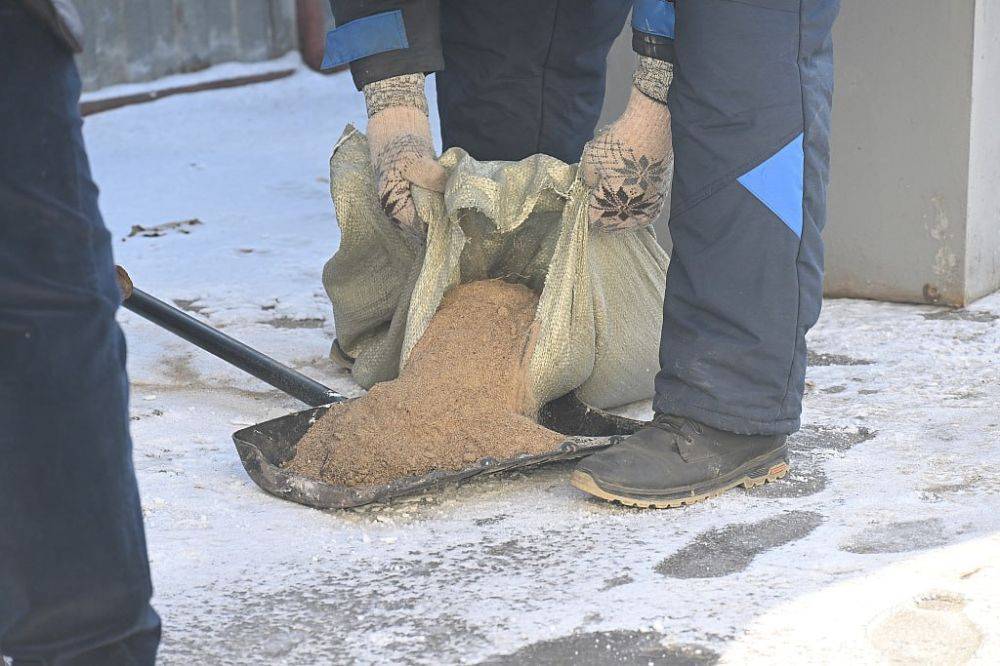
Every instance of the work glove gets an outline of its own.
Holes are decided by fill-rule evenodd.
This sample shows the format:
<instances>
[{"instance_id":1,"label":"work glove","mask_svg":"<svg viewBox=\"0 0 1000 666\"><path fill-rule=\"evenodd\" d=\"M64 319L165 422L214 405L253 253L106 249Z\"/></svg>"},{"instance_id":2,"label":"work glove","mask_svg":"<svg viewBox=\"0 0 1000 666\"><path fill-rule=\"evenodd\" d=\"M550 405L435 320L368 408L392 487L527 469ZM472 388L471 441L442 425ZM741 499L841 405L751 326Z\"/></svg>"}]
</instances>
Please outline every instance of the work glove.
<instances>
[{"instance_id":1,"label":"work glove","mask_svg":"<svg viewBox=\"0 0 1000 666\"><path fill-rule=\"evenodd\" d=\"M618 231L648 226L655 220L663 206L673 176L672 143L669 112L666 103L667 93L673 77L673 65L667 62L640 56L628 105L624 113L613 123L599 132L584 148L581 164L583 181L591 188L588 211L592 228L605 231Z\"/></svg>"},{"instance_id":2,"label":"work glove","mask_svg":"<svg viewBox=\"0 0 1000 666\"><path fill-rule=\"evenodd\" d=\"M391 222L399 228L420 238L427 231L416 213L410 186L415 185L443 193L447 176L445 170L436 161L431 135L426 97L424 91L425 76L421 73L398 76L371 83L363 88L369 118L367 132L380 205Z\"/></svg>"}]
</instances>

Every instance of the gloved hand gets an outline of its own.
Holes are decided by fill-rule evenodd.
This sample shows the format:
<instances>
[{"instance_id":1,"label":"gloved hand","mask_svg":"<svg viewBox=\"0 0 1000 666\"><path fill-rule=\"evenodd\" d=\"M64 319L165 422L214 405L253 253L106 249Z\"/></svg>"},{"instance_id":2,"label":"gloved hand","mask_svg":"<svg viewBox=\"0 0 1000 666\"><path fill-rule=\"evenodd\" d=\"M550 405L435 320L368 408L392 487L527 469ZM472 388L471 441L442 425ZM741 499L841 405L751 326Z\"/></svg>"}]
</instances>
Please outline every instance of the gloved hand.
<instances>
[{"instance_id":1,"label":"gloved hand","mask_svg":"<svg viewBox=\"0 0 1000 666\"><path fill-rule=\"evenodd\" d=\"M588 207L592 228L607 231L633 229L651 224L660 212L672 180L673 171L670 114L666 105L667 92L673 77L673 69L671 63L640 56L628 106L619 119L599 132L585 147L581 161L583 181L592 189Z\"/></svg>"},{"instance_id":2,"label":"gloved hand","mask_svg":"<svg viewBox=\"0 0 1000 666\"><path fill-rule=\"evenodd\" d=\"M444 191L446 172L436 161L431 137L423 74L407 74L365 85L364 92L369 119L367 133L376 180L376 187L382 208L394 225L419 237L425 233L425 228L417 216L410 188L411 184L440 192Z\"/></svg>"}]
</instances>

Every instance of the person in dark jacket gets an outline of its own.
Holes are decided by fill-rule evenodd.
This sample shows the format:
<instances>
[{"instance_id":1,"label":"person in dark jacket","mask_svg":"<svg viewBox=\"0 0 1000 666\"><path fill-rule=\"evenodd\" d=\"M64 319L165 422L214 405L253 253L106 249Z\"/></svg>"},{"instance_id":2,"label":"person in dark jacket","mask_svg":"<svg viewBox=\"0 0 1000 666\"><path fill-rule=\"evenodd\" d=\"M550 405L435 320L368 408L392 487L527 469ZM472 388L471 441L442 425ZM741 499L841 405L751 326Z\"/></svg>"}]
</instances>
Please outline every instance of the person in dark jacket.
<instances>
[{"instance_id":1,"label":"person in dark jacket","mask_svg":"<svg viewBox=\"0 0 1000 666\"><path fill-rule=\"evenodd\" d=\"M580 462L571 483L592 495L633 505L667 507L698 501L739 485L749 487L781 477L789 470L785 438L799 428L806 359L805 334L819 317L822 293L822 229L824 225L833 73L831 32L840 0L428 0L331 0L337 26L327 37L326 65L349 62L356 87L364 93L369 114L368 133L382 206L393 222L415 234L423 233L410 196L410 184L441 190L446 176L433 157L423 76L434 71L444 147L460 146L479 160L517 160L538 152L581 164L582 175L591 188L590 215L596 234L651 224L664 200L671 144L675 160L669 225L673 246L667 284L653 420L645 429ZM603 99L606 55L630 12L638 63L627 111L592 140Z\"/></svg>"},{"instance_id":2,"label":"person in dark jacket","mask_svg":"<svg viewBox=\"0 0 1000 666\"><path fill-rule=\"evenodd\" d=\"M114 272L109 234L103 223L83 141L79 108L80 80L72 56L81 45L80 20L67 0L0 0L0 501L0 653L21 664L118 666L154 664L161 624L150 604L151 586L138 492L132 461L128 422L124 339L114 317L120 300Z\"/></svg>"}]
</instances>

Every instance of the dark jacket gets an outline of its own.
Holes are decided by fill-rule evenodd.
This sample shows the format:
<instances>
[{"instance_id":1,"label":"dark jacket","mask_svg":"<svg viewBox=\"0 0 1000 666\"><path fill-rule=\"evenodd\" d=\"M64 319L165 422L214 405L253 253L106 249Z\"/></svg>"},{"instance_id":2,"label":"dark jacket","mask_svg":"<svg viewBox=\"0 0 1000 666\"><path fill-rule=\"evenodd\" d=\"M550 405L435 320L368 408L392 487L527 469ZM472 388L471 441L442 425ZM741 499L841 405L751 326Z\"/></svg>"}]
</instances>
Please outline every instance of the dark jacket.
<instances>
[{"instance_id":1,"label":"dark jacket","mask_svg":"<svg viewBox=\"0 0 1000 666\"><path fill-rule=\"evenodd\" d=\"M74 53L83 52L83 24L78 12L70 0L19 0L22 6L31 14L43 21L60 42Z\"/></svg>"},{"instance_id":2,"label":"dark jacket","mask_svg":"<svg viewBox=\"0 0 1000 666\"><path fill-rule=\"evenodd\" d=\"M337 27L328 35L325 68L349 62L355 84L359 90L368 83L399 75L420 72L427 73L444 69L444 61L442 56L439 0L330 0ZM673 61L673 0L635 0L633 14L633 48L638 54Z\"/></svg>"}]
</instances>

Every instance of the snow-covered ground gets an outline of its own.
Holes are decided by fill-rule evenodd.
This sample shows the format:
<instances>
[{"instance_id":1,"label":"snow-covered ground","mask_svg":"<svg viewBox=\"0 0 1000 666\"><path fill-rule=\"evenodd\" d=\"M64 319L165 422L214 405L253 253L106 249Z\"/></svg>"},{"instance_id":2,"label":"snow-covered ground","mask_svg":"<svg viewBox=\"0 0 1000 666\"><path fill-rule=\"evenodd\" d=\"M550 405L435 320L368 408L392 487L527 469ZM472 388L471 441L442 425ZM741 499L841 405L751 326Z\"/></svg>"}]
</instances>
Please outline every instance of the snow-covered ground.
<instances>
[{"instance_id":1,"label":"snow-covered ground","mask_svg":"<svg viewBox=\"0 0 1000 666\"><path fill-rule=\"evenodd\" d=\"M776 659L822 663L1000 663L1000 294L959 311L848 300L829 301L810 339L812 354L803 431L793 439L793 472L787 481L678 510L639 512L591 500L567 485L568 467L487 480L387 507L324 513L277 499L258 490L241 467L230 437L240 427L300 409L301 405L128 313L120 314L130 345L133 433L158 608L164 619L163 664L492 663L743 663ZM360 392L326 357L335 328L319 276L339 237L328 193L327 157L346 122L364 124L363 103L346 74L324 77L303 69L287 79L247 87L179 96L88 117L85 132L106 220L114 235L117 256L139 286L343 392ZM128 237L133 225L163 228ZM648 404L630 411L648 415Z\"/></svg>"}]
</instances>

